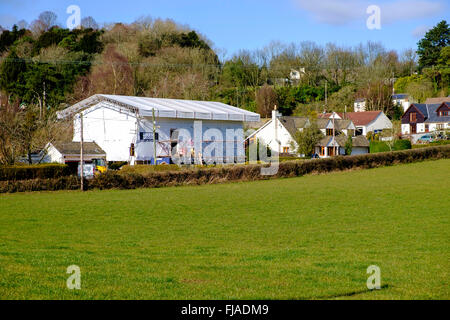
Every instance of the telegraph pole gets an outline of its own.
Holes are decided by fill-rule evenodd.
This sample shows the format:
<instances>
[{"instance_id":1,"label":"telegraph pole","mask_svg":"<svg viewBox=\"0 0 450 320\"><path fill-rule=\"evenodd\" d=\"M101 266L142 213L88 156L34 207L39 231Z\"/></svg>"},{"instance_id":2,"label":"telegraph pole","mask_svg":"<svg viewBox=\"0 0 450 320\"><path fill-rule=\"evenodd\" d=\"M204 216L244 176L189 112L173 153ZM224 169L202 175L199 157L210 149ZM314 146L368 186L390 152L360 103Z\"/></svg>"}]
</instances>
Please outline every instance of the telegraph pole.
<instances>
[{"instance_id":1,"label":"telegraph pole","mask_svg":"<svg viewBox=\"0 0 450 320\"><path fill-rule=\"evenodd\" d=\"M81 111L80 114L80 157L80 169L81 187L81 191L84 191L84 169L83 150L83 144L84 140L83 133L83 115Z\"/></svg>"}]
</instances>

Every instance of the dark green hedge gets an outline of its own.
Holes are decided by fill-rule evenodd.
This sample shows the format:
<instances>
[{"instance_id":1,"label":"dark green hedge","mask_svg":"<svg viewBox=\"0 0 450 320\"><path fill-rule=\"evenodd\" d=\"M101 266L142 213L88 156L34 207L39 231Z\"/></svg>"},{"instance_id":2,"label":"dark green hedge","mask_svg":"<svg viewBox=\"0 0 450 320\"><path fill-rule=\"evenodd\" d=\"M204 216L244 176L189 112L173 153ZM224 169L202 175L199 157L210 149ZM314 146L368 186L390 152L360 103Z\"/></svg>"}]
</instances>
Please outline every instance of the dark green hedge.
<instances>
[{"instance_id":1,"label":"dark green hedge","mask_svg":"<svg viewBox=\"0 0 450 320\"><path fill-rule=\"evenodd\" d=\"M110 189L115 188L120 189L151 188L168 186L208 184L235 181L245 181L260 180L283 177L293 177L313 173L323 173L335 171L354 169L365 169L402 163L409 163L432 159L441 159L450 158L450 145L391 152L351 156L339 156L335 158L280 162L277 174L273 176L261 176L261 165L245 165L227 166L216 168L205 168L188 170L157 172L153 172L145 175L133 173L121 173L110 171L100 175L94 179L85 181L86 189ZM0 192L36 191L41 190L73 190L79 188L79 181L75 176L52 179L38 179L22 181L0 181Z\"/></svg>"},{"instance_id":2,"label":"dark green hedge","mask_svg":"<svg viewBox=\"0 0 450 320\"><path fill-rule=\"evenodd\" d=\"M68 165L58 164L43 164L39 165L26 165L4 166L0 166L0 181L16 181L20 180L41 179L57 178L66 176L70 175L70 171Z\"/></svg>"}]
</instances>

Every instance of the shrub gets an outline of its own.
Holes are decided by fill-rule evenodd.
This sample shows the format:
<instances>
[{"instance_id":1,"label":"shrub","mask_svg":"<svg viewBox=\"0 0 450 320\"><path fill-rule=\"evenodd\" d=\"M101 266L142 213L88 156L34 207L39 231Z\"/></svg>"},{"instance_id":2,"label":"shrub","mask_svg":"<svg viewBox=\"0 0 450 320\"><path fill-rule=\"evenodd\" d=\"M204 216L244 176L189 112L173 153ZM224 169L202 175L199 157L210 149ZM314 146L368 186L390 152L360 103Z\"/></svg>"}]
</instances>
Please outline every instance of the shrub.
<instances>
[{"instance_id":1,"label":"shrub","mask_svg":"<svg viewBox=\"0 0 450 320\"><path fill-rule=\"evenodd\" d=\"M69 176L71 173L68 166L61 164L42 164L38 165L24 165L4 166L0 166L0 181L7 181L5 180L14 181L21 180L40 179L59 178L57 177Z\"/></svg>"},{"instance_id":2,"label":"shrub","mask_svg":"<svg viewBox=\"0 0 450 320\"><path fill-rule=\"evenodd\" d=\"M390 151L390 149L388 145L384 142L380 141L373 141L373 139L370 143L370 153L388 152Z\"/></svg>"},{"instance_id":3,"label":"shrub","mask_svg":"<svg viewBox=\"0 0 450 320\"><path fill-rule=\"evenodd\" d=\"M393 145L394 150L398 151L403 150L411 149L412 148L411 143L409 140L396 140L394 143L394 147Z\"/></svg>"}]
</instances>

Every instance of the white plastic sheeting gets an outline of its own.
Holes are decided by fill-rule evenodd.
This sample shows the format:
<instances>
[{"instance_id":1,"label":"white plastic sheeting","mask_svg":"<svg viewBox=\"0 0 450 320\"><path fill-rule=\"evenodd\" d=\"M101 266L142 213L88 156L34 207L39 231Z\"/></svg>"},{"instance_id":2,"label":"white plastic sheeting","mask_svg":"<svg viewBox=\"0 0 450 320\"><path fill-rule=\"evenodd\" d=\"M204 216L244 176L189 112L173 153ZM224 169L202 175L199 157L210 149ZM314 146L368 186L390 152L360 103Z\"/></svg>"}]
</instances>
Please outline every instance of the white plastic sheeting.
<instances>
[{"instance_id":1,"label":"white plastic sheeting","mask_svg":"<svg viewBox=\"0 0 450 320\"><path fill-rule=\"evenodd\" d=\"M152 116L153 108L155 111L155 116L162 118L176 118L191 119L214 120L243 121L249 122L260 121L260 115L252 112L228 105L220 102L208 101L201 101L174 99L151 98L143 97L112 95L97 94L78 103L58 113L58 118L65 118L103 101L118 105L125 108L138 112L140 116Z\"/></svg>"}]
</instances>

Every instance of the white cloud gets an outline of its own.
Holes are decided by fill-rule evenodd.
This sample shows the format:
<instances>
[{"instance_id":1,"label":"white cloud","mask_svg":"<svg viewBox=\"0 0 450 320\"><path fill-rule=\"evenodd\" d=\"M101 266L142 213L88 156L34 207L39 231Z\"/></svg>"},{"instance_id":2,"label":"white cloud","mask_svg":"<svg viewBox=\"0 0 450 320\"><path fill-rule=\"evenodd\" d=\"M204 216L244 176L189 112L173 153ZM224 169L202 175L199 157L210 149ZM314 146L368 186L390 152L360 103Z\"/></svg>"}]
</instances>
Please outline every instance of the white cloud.
<instances>
[{"instance_id":1,"label":"white cloud","mask_svg":"<svg viewBox=\"0 0 450 320\"><path fill-rule=\"evenodd\" d=\"M351 24L357 21L365 21L368 17L366 10L369 5L378 5L381 9L381 22L388 24L395 22L431 17L439 13L444 12L445 7L442 1L430 0L397 0L386 2L382 2L375 0L295 0L299 7L309 12L317 21L333 25L344 25Z\"/></svg>"},{"instance_id":2,"label":"white cloud","mask_svg":"<svg viewBox=\"0 0 450 320\"><path fill-rule=\"evenodd\" d=\"M412 32L413 37L418 38L422 38L426 33L427 32L432 28L430 27L425 25L421 25L421 26L416 27Z\"/></svg>"}]
</instances>

